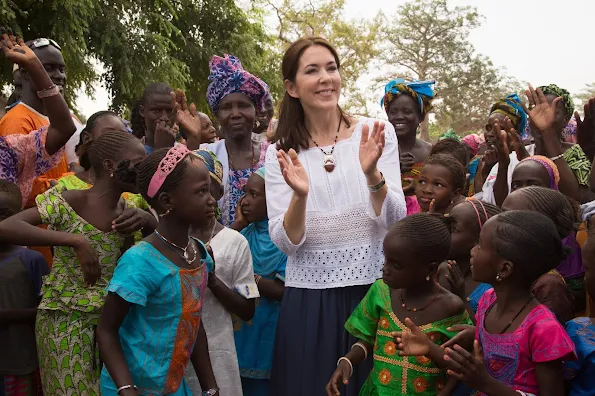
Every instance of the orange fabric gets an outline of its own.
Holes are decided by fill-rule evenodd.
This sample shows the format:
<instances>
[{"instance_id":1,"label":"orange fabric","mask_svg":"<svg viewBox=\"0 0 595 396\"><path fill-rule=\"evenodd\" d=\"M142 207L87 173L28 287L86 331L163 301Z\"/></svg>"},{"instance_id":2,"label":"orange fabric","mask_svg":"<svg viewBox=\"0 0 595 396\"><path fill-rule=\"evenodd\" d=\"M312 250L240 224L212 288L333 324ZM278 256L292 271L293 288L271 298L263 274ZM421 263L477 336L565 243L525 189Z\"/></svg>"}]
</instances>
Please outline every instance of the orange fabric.
<instances>
[{"instance_id":1,"label":"orange fabric","mask_svg":"<svg viewBox=\"0 0 595 396\"><path fill-rule=\"evenodd\" d=\"M0 121L0 136L20 134L27 134L49 124L49 120L20 102L5 114ZM34 181L32 190L26 203L25 208L35 207L35 197L50 188L50 180L58 180L64 173L68 172L68 166L65 154L61 162L55 167L38 178Z\"/></svg>"},{"instance_id":2,"label":"orange fabric","mask_svg":"<svg viewBox=\"0 0 595 396\"><path fill-rule=\"evenodd\" d=\"M5 136L19 134L28 134L50 124L49 120L45 117L34 111L24 104L19 103L5 114L0 121L0 136ZM44 192L50 188L50 180L58 180L64 173L68 172L68 163L64 154L63 158L57 166L39 177L33 182L32 189L24 208L36 207L35 197ZM53 262L52 253L50 247L32 247L32 249L41 253L44 257L51 268ZM43 225L39 227L45 228Z\"/></svg>"}]
</instances>

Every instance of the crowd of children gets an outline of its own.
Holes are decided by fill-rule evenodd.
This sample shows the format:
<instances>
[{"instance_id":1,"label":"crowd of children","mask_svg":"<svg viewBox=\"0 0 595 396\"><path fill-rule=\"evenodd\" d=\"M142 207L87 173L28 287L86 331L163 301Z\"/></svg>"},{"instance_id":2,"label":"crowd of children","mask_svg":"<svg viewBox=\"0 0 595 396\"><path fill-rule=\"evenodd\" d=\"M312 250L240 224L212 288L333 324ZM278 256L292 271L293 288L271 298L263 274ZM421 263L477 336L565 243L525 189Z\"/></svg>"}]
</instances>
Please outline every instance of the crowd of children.
<instances>
[{"instance_id":1,"label":"crowd of children","mask_svg":"<svg viewBox=\"0 0 595 396\"><path fill-rule=\"evenodd\" d=\"M590 317L595 286L595 197L590 189L595 142L595 97L585 105L583 118L576 114L569 93L553 85L527 90L527 104L514 93L489 108L485 133L460 139L451 132L434 145L417 138L416 131L432 108L434 82L395 80L387 84L382 102L390 123L348 115L338 105L342 82L339 56L329 42L319 37L300 38L287 49L281 66L286 89L275 121L268 85L243 68L238 58L213 56L207 100L218 127L165 83L150 84L137 104L132 130L114 111L94 113L79 130L61 94L60 83L64 73L59 45L48 39L26 42L0 27L3 54L20 69L26 92L0 123L0 396L185 395L222 396L399 395L578 396L595 394L595 323ZM578 144L564 140L573 125ZM39 114L33 125L22 112ZM18 122L31 125L27 131L16 130Z\"/></svg>"}]
</instances>

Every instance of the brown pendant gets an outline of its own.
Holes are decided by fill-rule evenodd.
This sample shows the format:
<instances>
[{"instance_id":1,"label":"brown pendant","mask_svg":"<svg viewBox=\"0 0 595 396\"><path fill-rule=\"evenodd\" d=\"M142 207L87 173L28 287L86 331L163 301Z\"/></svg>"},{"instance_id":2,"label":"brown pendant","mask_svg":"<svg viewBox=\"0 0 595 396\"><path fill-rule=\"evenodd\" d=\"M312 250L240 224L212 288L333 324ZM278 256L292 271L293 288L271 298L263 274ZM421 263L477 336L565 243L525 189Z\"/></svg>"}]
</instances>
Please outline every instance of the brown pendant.
<instances>
[{"instance_id":1,"label":"brown pendant","mask_svg":"<svg viewBox=\"0 0 595 396\"><path fill-rule=\"evenodd\" d=\"M330 173L334 170L336 166L336 162L332 154L325 154L323 161L323 166L326 171Z\"/></svg>"}]
</instances>

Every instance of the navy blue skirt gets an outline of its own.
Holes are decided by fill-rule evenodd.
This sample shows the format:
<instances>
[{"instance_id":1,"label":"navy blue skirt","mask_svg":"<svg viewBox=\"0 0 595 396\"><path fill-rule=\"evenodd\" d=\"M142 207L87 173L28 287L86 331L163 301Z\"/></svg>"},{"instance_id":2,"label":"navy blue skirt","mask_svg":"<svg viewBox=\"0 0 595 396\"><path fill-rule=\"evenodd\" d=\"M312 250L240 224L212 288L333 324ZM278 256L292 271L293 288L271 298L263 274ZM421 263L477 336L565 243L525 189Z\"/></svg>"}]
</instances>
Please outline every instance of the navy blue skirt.
<instances>
[{"instance_id":1,"label":"navy blue skirt","mask_svg":"<svg viewBox=\"0 0 595 396\"><path fill-rule=\"evenodd\" d=\"M271 378L271 396L326 396L325 387L336 368L337 360L348 352L357 340L344 329L345 322L366 294L370 285L317 290L286 287L281 305L276 337ZM357 365L347 387L340 386L341 395L356 396L363 385L373 365L373 360L370 355L367 360Z\"/></svg>"}]
</instances>

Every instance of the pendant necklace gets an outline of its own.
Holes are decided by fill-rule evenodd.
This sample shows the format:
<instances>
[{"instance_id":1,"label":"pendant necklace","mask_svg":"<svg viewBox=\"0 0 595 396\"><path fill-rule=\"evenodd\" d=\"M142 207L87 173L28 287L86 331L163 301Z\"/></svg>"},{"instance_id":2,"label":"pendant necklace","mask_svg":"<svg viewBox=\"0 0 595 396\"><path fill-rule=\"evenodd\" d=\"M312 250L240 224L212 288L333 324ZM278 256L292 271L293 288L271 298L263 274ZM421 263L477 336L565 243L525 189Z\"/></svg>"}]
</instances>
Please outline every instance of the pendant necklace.
<instances>
[{"instance_id":1,"label":"pendant necklace","mask_svg":"<svg viewBox=\"0 0 595 396\"><path fill-rule=\"evenodd\" d=\"M337 131L336 136L330 152L327 152L319 146L315 140L312 137L308 130L307 132L309 137L316 146L322 151L323 155L323 161L322 165L327 172L333 172L337 164L337 162L333 155L334 151L339 135L342 122L342 117L341 115Z\"/></svg>"},{"instance_id":2,"label":"pendant necklace","mask_svg":"<svg viewBox=\"0 0 595 396\"><path fill-rule=\"evenodd\" d=\"M192 240L188 237L188 243L185 248L178 245L170 241L163 236L155 229L155 234L164 242L171 247L175 247L183 252L183 255L174 249L172 249L181 256L188 264L192 264L196 259L197 253L193 243L192 245ZM188 251L190 247L192 250L193 256L191 259Z\"/></svg>"}]
</instances>

